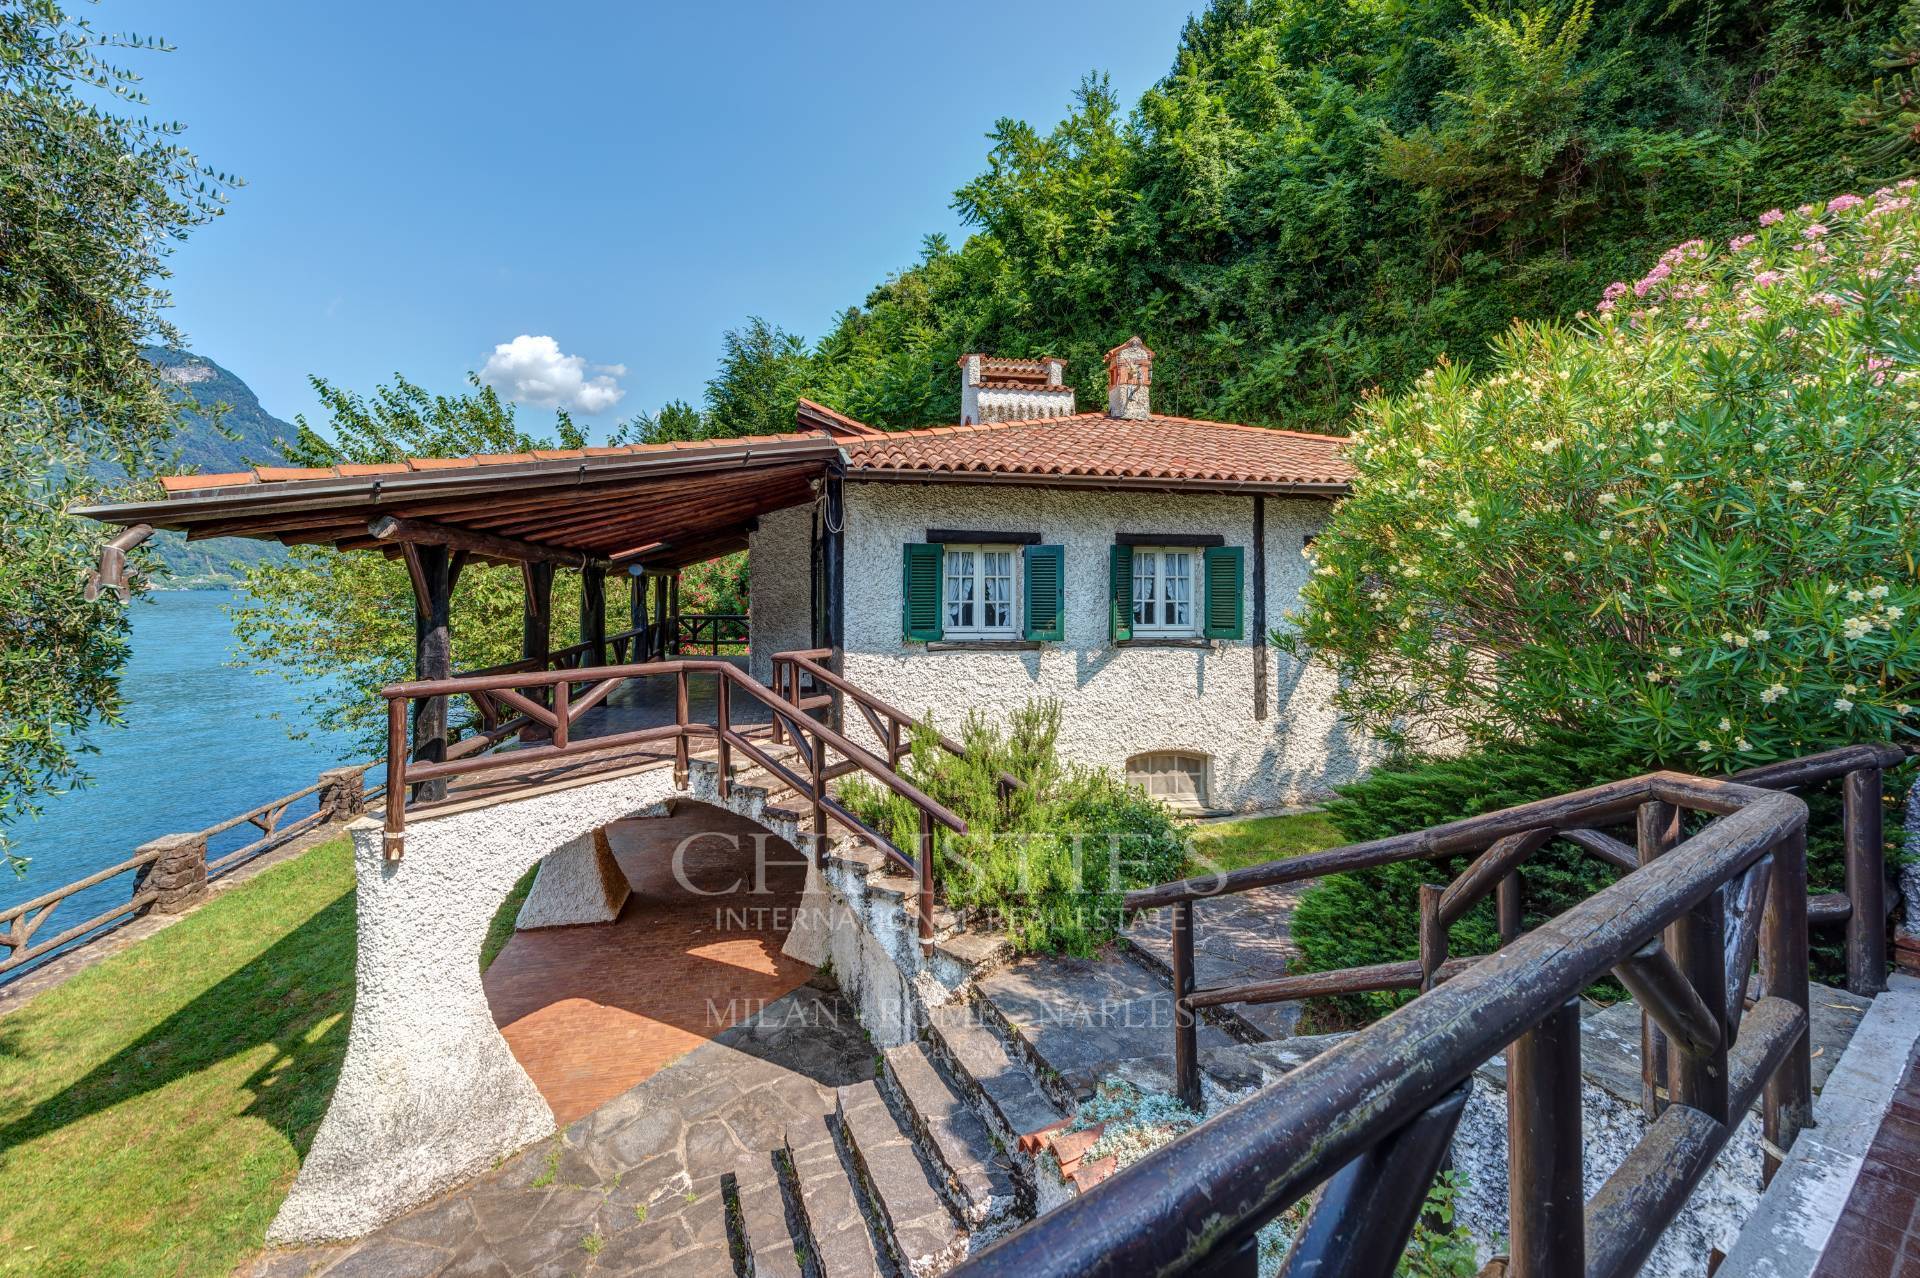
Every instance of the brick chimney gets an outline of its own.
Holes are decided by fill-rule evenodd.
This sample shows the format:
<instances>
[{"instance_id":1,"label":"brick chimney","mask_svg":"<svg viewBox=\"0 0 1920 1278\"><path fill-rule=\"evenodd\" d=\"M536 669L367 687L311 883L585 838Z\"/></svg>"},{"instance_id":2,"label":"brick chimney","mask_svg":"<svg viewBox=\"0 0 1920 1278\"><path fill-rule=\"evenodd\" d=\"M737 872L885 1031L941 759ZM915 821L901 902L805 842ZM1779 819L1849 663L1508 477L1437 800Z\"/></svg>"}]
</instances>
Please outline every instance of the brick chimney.
<instances>
[{"instance_id":1,"label":"brick chimney","mask_svg":"<svg viewBox=\"0 0 1920 1278\"><path fill-rule=\"evenodd\" d=\"M1153 353L1136 335L1107 353L1106 360L1108 375L1108 412L1111 417L1138 420L1150 416L1150 388Z\"/></svg>"},{"instance_id":2,"label":"brick chimney","mask_svg":"<svg viewBox=\"0 0 1920 1278\"><path fill-rule=\"evenodd\" d=\"M1065 360L1053 356L1036 359L1009 359L969 353L957 361L962 372L961 425L1071 416L1075 411L1075 391L1064 383Z\"/></svg>"}]
</instances>

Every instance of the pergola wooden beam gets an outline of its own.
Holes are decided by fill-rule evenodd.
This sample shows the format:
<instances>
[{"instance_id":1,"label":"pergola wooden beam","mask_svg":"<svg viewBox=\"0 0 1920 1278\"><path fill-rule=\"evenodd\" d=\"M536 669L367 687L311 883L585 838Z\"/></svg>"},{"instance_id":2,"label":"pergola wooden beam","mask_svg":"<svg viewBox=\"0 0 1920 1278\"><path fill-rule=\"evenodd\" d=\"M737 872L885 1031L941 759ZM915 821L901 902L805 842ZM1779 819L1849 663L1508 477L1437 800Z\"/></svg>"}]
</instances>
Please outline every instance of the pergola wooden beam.
<instances>
[{"instance_id":1,"label":"pergola wooden beam","mask_svg":"<svg viewBox=\"0 0 1920 1278\"><path fill-rule=\"evenodd\" d=\"M583 569L594 562L585 552L564 549L495 534L422 520L385 516L370 521L367 526L370 535L380 541L441 546L497 559L547 563Z\"/></svg>"}]
</instances>

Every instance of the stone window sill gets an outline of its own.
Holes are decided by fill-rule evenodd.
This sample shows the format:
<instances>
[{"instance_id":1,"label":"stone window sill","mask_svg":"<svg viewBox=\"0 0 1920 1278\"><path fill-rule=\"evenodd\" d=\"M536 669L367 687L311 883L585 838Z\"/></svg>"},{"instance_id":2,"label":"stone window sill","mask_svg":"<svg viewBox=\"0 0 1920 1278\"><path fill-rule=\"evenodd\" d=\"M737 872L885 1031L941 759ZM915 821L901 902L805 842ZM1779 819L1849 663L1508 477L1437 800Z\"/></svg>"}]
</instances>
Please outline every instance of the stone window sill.
<instances>
[{"instance_id":1,"label":"stone window sill","mask_svg":"<svg viewBox=\"0 0 1920 1278\"><path fill-rule=\"evenodd\" d=\"M1225 642L1204 638L1170 638L1139 638L1115 641L1112 646L1119 648L1168 648L1206 650L1215 648Z\"/></svg>"},{"instance_id":2,"label":"stone window sill","mask_svg":"<svg viewBox=\"0 0 1920 1278\"><path fill-rule=\"evenodd\" d=\"M1037 651L1045 646L1042 641L1024 640L973 640L958 639L954 640L929 641L925 646L928 652L968 651L973 652L1014 652Z\"/></svg>"}]
</instances>

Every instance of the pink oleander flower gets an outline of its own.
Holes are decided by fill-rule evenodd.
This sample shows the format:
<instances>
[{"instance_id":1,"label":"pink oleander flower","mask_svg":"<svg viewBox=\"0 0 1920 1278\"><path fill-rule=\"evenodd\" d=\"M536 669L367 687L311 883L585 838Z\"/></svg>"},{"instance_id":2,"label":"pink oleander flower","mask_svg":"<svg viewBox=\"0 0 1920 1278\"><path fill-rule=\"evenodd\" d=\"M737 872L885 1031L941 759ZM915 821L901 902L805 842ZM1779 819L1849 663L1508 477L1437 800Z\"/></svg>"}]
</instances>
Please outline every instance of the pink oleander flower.
<instances>
[{"instance_id":1,"label":"pink oleander flower","mask_svg":"<svg viewBox=\"0 0 1920 1278\"><path fill-rule=\"evenodd\" d=\"M1672 268L1664 258L1640 280L1634 284L1633 289L1636 296L1645 297L1650 289L1670 277Z\"/></svg>"},{"instance_id":2,"label":"pink oleander flower","mask_svg":"<svg viewBox=\"0 0 1920 1278\"><path fill-rule=\"evenodd\" d=\"M1785 215L1782 210L1775 208L1761 214L1758 220L1759 224L1764 227L1776 224L1784 220Z\"/></svg>"},{"instance_id":3,"label":"pink oleander flower","mask_svg":"<svg viewBox=\"0 0 1920 1278\"><path fill-rule=\"evenodd\" d=\"M1840 213L1862 204L1866 201L1857 194L1847 193L1832 199L1827 206L1827 211L1831 213Z\"/></svg>"},{"instance_id":4,"label":"pink oleander flower","mask_svg":"<svg viewBox=\"0 0 1920 1278\"><path fill-rule=\"evenodd\" d=\"M1795 211L1799 216L1810 217L1817 215L1820 211L1820 207L1812 203L1800 205Z\"/></svg>"},{"instance_id":5,"label":"pink oleander flower","mask_svg":"<svg viewBox=\"0 0 1920 1278\"><path fill-rule=\"evenodd\" d=\"M1804 227L1801 233L1806 239L1818 239L1829 234L1829 229L1817 222Z\"/></svg>"},{"instance_id":6,"label":"pink oleander flower","mask_svg":"<svg viewBox=\"0 0 1920 1278\"><path fill-rule=\"evenodd\" d=\"M1739 252L1755 243L1757 239L1756 235L1750 233L1735 237L1729 241L1729 249L1734 252Z\"/></svg>"},{"instance_id":7,"label":"pink oleander flower","mask_svg":"<svg viewBox=\"0 0 1920 1278\"><path fill-rule=\"evenodd\" d=\"M1758 273L1754 278L1753 283L1756 288L1763 287L1769 287L1780 282L1784 278L1784 274L1779 271L1769 270Z\"/></svg>"}]
</instances>

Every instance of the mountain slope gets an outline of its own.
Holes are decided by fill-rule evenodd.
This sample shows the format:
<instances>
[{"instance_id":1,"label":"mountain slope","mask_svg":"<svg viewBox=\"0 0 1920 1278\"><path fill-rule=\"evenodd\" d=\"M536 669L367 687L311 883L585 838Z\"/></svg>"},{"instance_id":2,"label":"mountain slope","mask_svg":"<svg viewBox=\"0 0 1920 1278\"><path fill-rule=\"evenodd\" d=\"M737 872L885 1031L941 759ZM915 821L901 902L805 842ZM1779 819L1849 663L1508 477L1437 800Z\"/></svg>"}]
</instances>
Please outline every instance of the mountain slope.
<instances>
[{"instance_id":1,"label":"mountain slope","mask_svg":"<svg viewBox=\"0 0 1920 1278\"><path fill-rule=\"evenodd\" d=\"M265 411L252 389L235 374L203 356L171 348L146 347L142 353L176 387L188 407L170 446L178 466L205 472L236 471L254 464L276 464L284 461L283 441L294 436L295 427ZM188 543L180 533L162 532L149 543L166 571L157 584L166 589L190 589L233 585L246 565L265 559L283 559L286 550L276 542L242 538L224 538ZM215 407L224 404L215 426Z\"/></svg>"},{"instance_id":2,"label":"mountain slope","mask_svg":"<svg viewBox=\"0 0 1920 1278\"><path fill-rule=\"evenodd\" d=\"M191 404L172 443L179 464L190 469L212 472L240 470L254 464L277 464L284 461L283 441L293 437L296 428L266 411L248 385L233 373L205 357L172 348L146 347L142 353L178 389L183 400ZM216 426L212 417L215 405L227 405Z\"/></svg>"}]
</instances>

